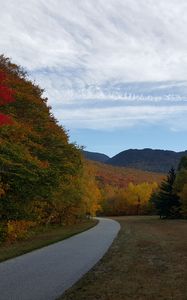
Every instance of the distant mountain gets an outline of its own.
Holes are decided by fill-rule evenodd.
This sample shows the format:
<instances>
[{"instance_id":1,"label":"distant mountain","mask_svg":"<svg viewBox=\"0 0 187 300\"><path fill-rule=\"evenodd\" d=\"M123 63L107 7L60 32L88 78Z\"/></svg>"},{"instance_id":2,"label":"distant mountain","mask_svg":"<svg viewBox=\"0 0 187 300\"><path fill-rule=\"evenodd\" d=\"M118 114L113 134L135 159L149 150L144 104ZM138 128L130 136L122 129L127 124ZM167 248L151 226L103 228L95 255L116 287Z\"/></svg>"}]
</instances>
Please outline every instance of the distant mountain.
<instances>
[{"instance_id":1,"label":"distant mountain","mask_svg":"<svg viewBox=\"0 0 187 300\"><path fill-rule=\"evenodd\" d=\"M183 152L179 152L160 150L153 150L148 148L146 149L139 150L135 149L131 149L123 151L122 152L104 162L106 163L115 166L120 166L139 169L147 171L156 172L167 173L171 167L177 168L177 167L182 156L187 155L187 151Z\"/></svg>"},{"instance_id":2,"label":"distant mountain","mask_svg":"<svg viewBox=\"0 0 187 300\"><path fill-rule=\"evenodd\" d=\"M91 160L100 162L104 163L108 160L111 158L106 155L101 153L94 152L84 151L83 149L83 154L85 158Z\"/></svg>"}]
</instances>

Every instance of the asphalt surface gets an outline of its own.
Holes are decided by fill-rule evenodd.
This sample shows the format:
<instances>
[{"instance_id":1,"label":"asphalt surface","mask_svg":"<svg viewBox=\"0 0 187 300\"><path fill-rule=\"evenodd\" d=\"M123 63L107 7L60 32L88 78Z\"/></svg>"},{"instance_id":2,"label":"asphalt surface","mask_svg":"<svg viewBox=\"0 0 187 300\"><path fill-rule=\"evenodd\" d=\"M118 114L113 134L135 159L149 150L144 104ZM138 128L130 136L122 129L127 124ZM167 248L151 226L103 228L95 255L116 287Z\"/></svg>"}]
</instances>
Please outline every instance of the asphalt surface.
<instances>
[{"instance_id":1,"label":"asphalt surface","mask_svg":"<svg viewBox=\"0 0 187 300\"><path fill-rule=\"evenodd\" d=\"M64 291L70 287L77 281L99 261L105 253L118 233L120 226L115 220L100 218L98 225L84 232L60 242L54 244L4 262L0 264L0 300L53 300L62 295Z\"/></svg>"}]
</instances>

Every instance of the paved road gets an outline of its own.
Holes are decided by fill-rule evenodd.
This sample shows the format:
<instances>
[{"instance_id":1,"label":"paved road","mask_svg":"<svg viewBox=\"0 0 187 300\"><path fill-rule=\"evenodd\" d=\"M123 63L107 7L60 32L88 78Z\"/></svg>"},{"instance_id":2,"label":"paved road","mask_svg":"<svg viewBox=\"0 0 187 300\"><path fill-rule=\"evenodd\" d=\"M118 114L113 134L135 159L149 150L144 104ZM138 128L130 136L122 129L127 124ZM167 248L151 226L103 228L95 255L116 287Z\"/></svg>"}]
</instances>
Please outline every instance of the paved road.
<instances>
[{"instance_id":1,"label":"paved road","mask_svg":"<svg viewBox=\"0 0 187 300\"><path fill-rule=\"evenodd\" d=\"M98 260L102 257L109 247L120 229L119 223L110 219L101 218L98 225L91 229L65 240L21 256L7 261L0 264L0 299L5 300L53 300L59 296L79 279L91 268L95 265Z\"/></svg>"}]
</instances>

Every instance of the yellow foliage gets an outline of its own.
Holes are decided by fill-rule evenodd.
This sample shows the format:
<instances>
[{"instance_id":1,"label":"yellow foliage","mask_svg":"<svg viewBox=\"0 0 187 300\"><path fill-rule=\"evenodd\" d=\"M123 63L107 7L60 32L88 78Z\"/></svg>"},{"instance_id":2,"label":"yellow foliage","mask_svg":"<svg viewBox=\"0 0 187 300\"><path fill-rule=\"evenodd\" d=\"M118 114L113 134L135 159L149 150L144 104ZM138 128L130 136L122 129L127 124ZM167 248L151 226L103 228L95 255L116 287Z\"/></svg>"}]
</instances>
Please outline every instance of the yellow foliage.
<instances>
[{"instance_id":1,"label":"yellow foliage","mask_svg":"<svg viewBox=\"0 0 187 300\"><path fill-rule=\"evenodd\" d=\"M100 206L101 197L101 193L97 185L92 167L87 165L88 166L84 166L84 172L82 181L83 195L83 201L85 209L85 213L91 215L91 216L95 216L97 211L101 210L101 204Z\"/></svg>"},{"instance_id":2,"label":"yellow foliage","mask_svg":"<svg viewBox=\"0 0 187 300\"><path fill-rule=\"evenodd\" d=\"M104 199L102 205L104 213L111 215L122 215L143 214L147 212L149 200L154 190L156 190L158 186L157 183L150 183L144 182L136 185L132 183L129 184L127 188L113 189L110 187L107 188L104 195Z\"/></svg>"},{"instance_id":3,"label":"yellow foliage","mask_svg":"<svg viewBox=\"0 0 187 300\"><path fill-rule=\"evenodd\" d=\"M130 183L126 192L129 198L129 201L134 202L134 203L139 202L143 204L146 204L149 200L152 193L158 186L157 183L152 183L152 184L145 182L142 183L137 185Z\"/></svg>"}]
</instances>

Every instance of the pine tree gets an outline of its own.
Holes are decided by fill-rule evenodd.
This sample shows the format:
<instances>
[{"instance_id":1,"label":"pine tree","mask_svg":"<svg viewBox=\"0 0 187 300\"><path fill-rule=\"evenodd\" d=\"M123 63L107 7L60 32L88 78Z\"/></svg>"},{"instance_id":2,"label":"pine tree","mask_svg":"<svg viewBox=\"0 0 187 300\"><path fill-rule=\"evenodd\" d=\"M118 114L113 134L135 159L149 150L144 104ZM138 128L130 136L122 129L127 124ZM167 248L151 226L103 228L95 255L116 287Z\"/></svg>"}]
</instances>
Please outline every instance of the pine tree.
<instances>
[{"instance_id":1,"label":"pine tree","mask_svg":"<svg viewBox=\"0 0 187 300\"><path fill-rule=\"evenodd\" d=\"M187 218L187 156L183 156L185 157L182 157L180 162L179 165L177 174L175 182L175 189L180 198L181 206L181 213L182 217Z\"/></svg>"},{"instance_id":2,"label":"pine tree","mask_svg":"<svg viewBox=\"0 0 187 300\"><path fill-rule=\"evenodd\" d=\"M180 216L180 204L179 197L176 193L174 189L174 185L176 177L176 174L174 168L171 168L166 179L162 181L159 191L151 195L151 201L155 206L160 216L160 218L176 218Z\"/></svg>"}]
</instances>

